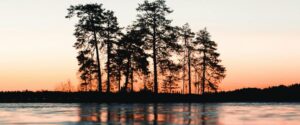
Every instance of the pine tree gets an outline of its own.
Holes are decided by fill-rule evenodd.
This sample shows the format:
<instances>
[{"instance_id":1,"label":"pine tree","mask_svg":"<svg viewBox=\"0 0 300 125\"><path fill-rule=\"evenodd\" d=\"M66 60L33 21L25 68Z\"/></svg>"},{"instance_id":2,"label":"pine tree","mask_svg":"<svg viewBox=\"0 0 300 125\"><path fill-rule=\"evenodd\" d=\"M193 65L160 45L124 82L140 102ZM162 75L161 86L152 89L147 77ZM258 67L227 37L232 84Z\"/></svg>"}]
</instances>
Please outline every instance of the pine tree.
<instances>
[{"instance_id":1,"label":"pine tree","mask_svg":"<svg viewBox=\"0 0 300 125\"><path fill-rule=\"evenodd\" d=\"M173 33L176 32L175 28L170 25L172 21L166 18L166 15L172 13L172 9L171 11L169 7L167 7L164 0L155 0L154 2L150 2L146 0L144 3L140 4L137 10L140 13L136 16L138 17L137 24L141 29L146 29L144 30L146 34L144 40L146 41L145 45L146 45L145 49L152 50L151 56L153 60L153 64L154 84L154 93L158 94L158 66L160 65L170 58L171 54L172 51L176 50L181 47L177 44L177 36Z\"/></svg>"},{"instance_id":2,"label":"pine tree","mask_svg":"<svg viewBox=\"0 0 300 125\"><path fill-rule=\"evenodd\" d=\"M103 27L102 27L104 19L104 13L105 9L102 8L102 4L88 4L84 5L70 6L68 9L68 13L66 17L67 18L71 18L75 16L79 19L77 24L75 26L75 32L74 34L77 39L76 43L74 44L75 48L82 52L85 51L85 48L90 46L93 51L95 50L97 52L90 52L96 54L97 69L98 87L98 91L102 93L102 86L101 71L99 51L100 38L99 33L103 31ZM94 60L94 57L90 58L90 59ZM81 54L83 53L78 53Z\"/></svg>"},{"instance_id":3,"label":"pine tree","mask_svg":"<svg viewBox=\"0 0 300 125\"><path fill-rule=\"evenodd\" d=\"M200 63L202 72L201 82L202 92L203 95L205 93L205 89L206 85L208 85L207 87L215 91L217 91L217 85L225 76L225 72L226 70L224 66L220 65L221 60L219 58L220 54L216 52L217 50L217 46L216 42L213 41L209 38L211 37L209 33L206 29L201 30L197 33L196 40L193 42L196 47L196 49L199 53L200 56L198 58L200 59Z\"/></svg>"},{"instance_id":4,"label":"pine tree","mask_svg":"<svg viewBox=\"0 0 300 125\"><path fill-rule=\"evenodd\" d=\"M103 28L103 32L100 32L100 34L103 38L104 44L106 44L106 48L107 60L106 65L107 77L106 92L109 93L111 88L111 70L112 64L111 66L112 57L112 53L115 48L114 48L118 40L118 38L121 33L120 28L118 25L117 17L115 16L113 11L108 10L106 11L105 11L103 15L104 17L103 24L104 22Z\"/></svg>"},{"instance_id":5,"label":"pine tree","mask_svg":"<svg viewBox=\"0 0 300 125\"><path fill-rule=\"evenodd\" d=\"M148 75L148 67L149 63L147 59L148 58L148 54L146 54L143 48L142 48L144 44L143 37L144 39L144 31L142 30L136 29L136 27L131 27L130 29L129 27L127 33L123 36L119 42L119 48L117 51L119 57L117 58L121 58L124 62L124 66L122 66L124 70L125 80L125 87L123 88L127 89L128 88L129 80L131 80L131 91L133 91L134 72L139 72L143 74L144 75Z\"/></svg>"},{"instance_id":6,"label":"pine tree","mask_svg":"<svg viewBox=\"0 0 300 125\"><path fill-rule=\"evenodd\" d=\"M184 51L183 60L183 71L182 75L183 79L183 88L184 89L185 82L185 73L186 65L186 61L187 59L188 74L188 93L191 94L191 61L192 59L191 55L194 48L190 44L191 41L195 34L192 32L188 23L187 23L179 30L181 31L180 34L183 40L183 53ZM183 90L183 92L185 91Z\"/></svg>"},{"instance_id":7,"label":"pine tree","mask_svg":"<svg viewBox=\"0 0 300 125\"><path fill-rule=\"evenodd\" d=\"M111 68L112 72L111 73L111 77L115 77L114 78L117 82L118 87L118 91L121 91L121 86L122 74L124 70L125 66L124 65L124 53L122 52L120 46L121 48L120 42L117 43L117 48L111 55Z\"/></svg>"}]
</instances>

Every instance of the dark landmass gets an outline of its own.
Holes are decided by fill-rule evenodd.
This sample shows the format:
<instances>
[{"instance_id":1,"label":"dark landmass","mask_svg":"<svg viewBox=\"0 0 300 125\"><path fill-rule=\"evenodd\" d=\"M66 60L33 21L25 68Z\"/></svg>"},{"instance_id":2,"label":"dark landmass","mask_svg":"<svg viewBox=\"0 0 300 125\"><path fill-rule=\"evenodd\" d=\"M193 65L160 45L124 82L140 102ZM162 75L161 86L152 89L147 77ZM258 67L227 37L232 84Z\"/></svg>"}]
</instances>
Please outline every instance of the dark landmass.
<instances>
[{"instance_id":1,"label":"dark landmass","mask_svg":"<svg viewBox=\"0 0 300 125\"><path fill-rule=\"evenodd\" d=\"M300 84L295 84L288 86L284 86L282 85L263 89L253 88L247 88L224 92L214 93L208 93L204 95L194 95L172 94L154 94L151 92L147 92L121 93L108 93L88 92L66 92L44 91L37 92L27 91L5 92L0 92L0 103L16 102L25 103L23 102L56 103L88 103L92 102L99 103L159 103L185 102L189 103L196 102L300 102Z\"/></svg>"}]
</instances>

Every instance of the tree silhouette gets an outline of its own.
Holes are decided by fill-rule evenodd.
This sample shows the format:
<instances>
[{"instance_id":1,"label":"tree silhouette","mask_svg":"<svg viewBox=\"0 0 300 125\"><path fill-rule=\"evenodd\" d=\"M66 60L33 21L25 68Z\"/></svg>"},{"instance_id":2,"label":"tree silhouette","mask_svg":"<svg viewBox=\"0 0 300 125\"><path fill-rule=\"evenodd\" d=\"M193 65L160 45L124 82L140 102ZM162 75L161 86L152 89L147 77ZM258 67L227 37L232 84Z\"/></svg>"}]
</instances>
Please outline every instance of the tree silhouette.
<instances>
[{"instance_id":1,"label":"tree silhouette","mask_svg":"<svg viewBox=\"0 0 300 125\"><path fill-rule=\"evenodd\" d=\"M128 88L129 78L131 81L131 91L133 91L133 81L134 71L140 72L144 75L148 75L148 67L149 63L147 59L148 57L143 48L144 42L143 40L144 36L145 35L143 30L137 29L134 26L129 28L128 29L127 33L123 36L119 42L119 48L117 51L118 58L119 58L124 61L124 67L123 65L125 72L124 70L125 80L125 87L123 88L127 89Z\"/></svg>"},{"instance_id":2,"label":"tree silhouette","mask_svg":"<svg viewBox=\"0 0 300 125\"><path fill-rule=\"evenodd\" d=\"M152 2L146 1L143 2L145 3L139 4L137 11L140 13L136 16L138 17L137 21L137 25L142 29L143 27L146 34L144 40L146 41L145 46L146 44L145 49L152 50L151 56L153 60L153 64L154 84L154 93L158 94L158 72L157 67L170 57L171 52L175 49L179 48L179 46L176 42L177 36L173 33L175 32L174 27L170 26L171 20L166 19L166 15L172 13L172 9L171 11L169 7L167 7L164 0L157 0Z\"/></svg>"},{"instance_id":3,"label":"tree silhouette","mask_svg":"<svg viewBox=\"0 0 300 125\"><path fill-rule=\"evenodd\" d=\"M104 22L103 28L103 32L100 32L101 35L104 39L104 43L105 43L107 47L106 46L107 60L106 65L107 77L106 92L109 93L111 88L110 84L111 80L110 81L111 73L111 63L112 59L111 55L114 48L114 46L117 42L118 41L118 37L121 33L120 30L121 30L119 26L118 25L117 17L115 16L113 11L112 11L109 10L104 12L104 17L103 24Z\"/></svg>"},{"instance_id":4,"label":"tree silhouette","mask_svg":"<svg viewBox=\"0 0 300 125\"><path fill-rule=\"evenodd\" d=\"M117 86L118 90L121 91L121 82L124 82L124 88L127 89L129 85L133 91L134 82L137 81L144 83L144 90L152 87L155 94L159 92L159 86L165 90L168 86L169 93L178 87L172 87L178 85L178 74L182 74L182 94L185 90L186 70L188 79L188 93L192 94L192 70L194 70L194 77L193 82L195 86L195 91L200 93L200 84L203 94L206 89L216 91L220 82L225 76L225 68L220 63L219 55L216 51L217 46L215 42L210 40L210 36L206 29L202 30L198 33L195 41L192 41L195 35L191 30L188 23L180 27L175 27L171 26L172 20L168 19L167 15L173 12L166 4L165 0L157 0L150 2L146 0L138 6L136 10L138 11L137 20L127 29L126 33L121 32L122 28L120 28L117 19L113 11L105 10L101 4L92 4L69 6L66 18L78 17L78 21L76 25L74 34L77 40L73 46L78 50L78 54L77 58L79 66L79 71L82 87L86 90L92 90L94 84L97 78L99 92L103 92L102 87L106 87L106 92L108 93ZM105 66L105 70L107 74L106 79L106 84L102 85L100 53L105 51L107 55ZM151 62L153 66L153 74L149 74L149 63ZM182 55L183 59L176 57L178 54ZM182 73L178 72L178 67L182 68ZM157 82L162 81L162 86ZM111 83L117 83L114 87ZM148 57L153 59L149 62Z\"/></svg>"},{"instance_id":5,"label":"tree silhouette","mask_svg":"<svg viewBox=\"0 0 300 125\"><path fill-rule=\"evenodd\" d=\"M201 79L202 93L203 95L205 92L205 86L208 85L207 87L216 91L218 86L217 85L225 76L225 74L226 68L219 64L221 61L219 58L220 54L216 52L217 48L217 46L216 42L213 41L209 38L211 37L209 33L206 29L201 30L197 33L196 40L193 42L196 47L196 50L200 53L198 58L200 59L200 64L202 67L202 75Z\"/></svg>"},{"instance_id":6,"label":"tree silhouette","mask_svg":"<svg viewBox=\"0 0 300 125\"><path fill-rule=\"evenodd\" d=\"M87 4L85 5L70 6L68 9L68 13L66 17L67 18L71 18L75 16L80 19L79 20L78 22L75 26L75 31L74 35L76 36L77 40L75 44L75 48L80 50L84 50L84 48L88 46L92 47L92 50L96 50L97 68L98 87L98 91L102 93L102 87L101 70L99 52L99 48L100 40L99 33L103 31L103 27L102 27L104 19L104 13L105 9L102 8L102 4Z\"/></svg>"},{"instance_id":7,"label":"tree silhouette","mask_svg":"<svg viewBox=\"0 0 300 125\"><path fill-rule=\"evenodd\" d=\"M120 42L117 43L117 48L114 53L111 54L111 68L112 72L111 73L111 77L114 77L117 82L118 87L118 91L121 91L121 87L122 73L124 71L124 67L125 69L123 58L124 60L124 53L119 50L121 50L120 47L122 45L119 45Z\"/></svg>"},{"instance_id":8,"label":"tree silhouette","mask_svg":"<svg viewBox=\"0 0 300 125\"><path fill-rule=\"evenodd\" d=\"M181 27L183 28L180 28L180 34L183 40L183 47L184 51L183 60L183 71L182 75L183 79L183 88L184 89L185 82L185 75L186 61L187 59L188 75L188 90L190 95L191 93L191 54L194 48L190 44L191 41L195 34L192 32L188 23L186 23L186 24ZM185 91L183 90L183 92Z\"/></svg>"}]
</instances>

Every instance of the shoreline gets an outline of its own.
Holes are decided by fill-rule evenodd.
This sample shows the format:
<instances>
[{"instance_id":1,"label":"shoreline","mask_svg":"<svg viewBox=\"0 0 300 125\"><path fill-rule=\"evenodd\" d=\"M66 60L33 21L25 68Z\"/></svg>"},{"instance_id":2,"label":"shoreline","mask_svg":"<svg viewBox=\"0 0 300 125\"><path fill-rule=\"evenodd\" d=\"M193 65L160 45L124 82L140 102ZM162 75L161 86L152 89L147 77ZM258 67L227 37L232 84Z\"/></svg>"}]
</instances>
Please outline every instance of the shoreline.
<instances>
[{"instance_id":1,"label":"shoreline","mask_svg":"<svg viewBox=\"0 0 300 125\"><path fill-rule=\"evenodd\" d=\"M10 92L0 93L0 103L239 103L237 102L244 103L252 103L285 102L300 102L300 93L294 95L286 94L288 95L279 96L275 94L268 94L260 95L253 93L246 94L242 95L237 95L230 93L221 93L201 95L193 95L171 94L158 94L135 92L137 93L102 93L100 96L100 93L94 92L52 92L48 91L46 92Z\"/></svg>"},{"instance_id":2,"label":"shoreline","mask_svg":"<svg viewBox=\"0 0 300 125\"><path fill-rule=\"evenodd\" d=\"M203 95L188 94L170 93L163 93L155 94L149 91L131 92L127 93L123 92L113 93L85 92L69 92L47 91L39 91L35 92L31 91L12 91L0 92L0 103L35 103L222 103L241 102L250 103L259 102L263 103L272 102L300 102L300 84L294 84L287 86L281 85L262 89L256 88L245 88L232 91L226 91L215 93L207 93Z\"/></svg>"}]
</instances>

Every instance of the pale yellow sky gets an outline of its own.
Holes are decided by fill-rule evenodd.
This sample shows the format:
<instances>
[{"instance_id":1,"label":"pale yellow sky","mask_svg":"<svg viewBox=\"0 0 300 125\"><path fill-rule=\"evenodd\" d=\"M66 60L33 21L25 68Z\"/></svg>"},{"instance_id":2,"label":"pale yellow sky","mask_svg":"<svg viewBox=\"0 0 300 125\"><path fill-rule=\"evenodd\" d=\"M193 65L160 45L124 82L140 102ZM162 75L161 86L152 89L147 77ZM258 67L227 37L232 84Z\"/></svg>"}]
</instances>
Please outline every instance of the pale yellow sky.
<instances>
[{"instance_id":1,"label":"pale yellow sky","mask_svg":"<svg viewBox=\"0 0 300 125\"><path fill-rule=\"evenodd\" d=\"M221 55L222 63L227 69L227 76L221 84L221 89L226 90L244 87L264 87L281 84L288 84L300 82L300 46L300 1L296 0L191 0L167 0L167 4L174 10L173 14L169 16L173 20L173 25L182 25L187 22L191 25L193 31L197 31L203 27L207 27L213 38L219 45L218 48ZM75 20L70 20L63 18L67 13L66 9L71 5L75 5L81 3L103 3L105 8L113 10L118 17L121 26L125 27L135 20L137 4L144 0L130 0L126 1L116 0L80 0L28 0L24 1L16 0L0 0L0 90L22 90L27 89L31 90L52 89L59 83L70 79L74 84L78 82L76 75L77 69L76 50L72 47L75 40L73 35Z\"/></svg>"}]
</instances>

